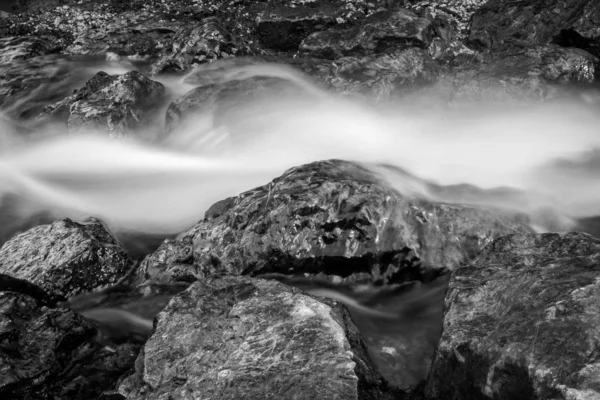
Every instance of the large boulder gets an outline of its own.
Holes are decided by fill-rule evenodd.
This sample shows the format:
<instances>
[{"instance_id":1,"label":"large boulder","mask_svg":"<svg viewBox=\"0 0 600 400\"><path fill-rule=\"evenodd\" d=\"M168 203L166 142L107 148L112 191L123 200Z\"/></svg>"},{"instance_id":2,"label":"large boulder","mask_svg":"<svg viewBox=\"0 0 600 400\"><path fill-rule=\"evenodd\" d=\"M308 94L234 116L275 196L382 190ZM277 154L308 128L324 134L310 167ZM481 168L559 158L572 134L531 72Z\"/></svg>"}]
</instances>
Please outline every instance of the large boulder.
<instances>
[{"instance_id":1,"label":"large boulder","mask_svg":"<svg viewBox=\"0 0 600 400\"><path fill-rule=\"evenodd\" d=\"M268 184L218 203L208 210L205 219L174 239L166 241L156 252L145 259L140 268L140 280L187 280L214 273L251 274L278 272L293 274L322 274L341 277L345 280L389 283L434 276L446 269L453 269L477 255L480 249L496 237L510 233L531 231L523 217L490 211L475 207L430 202L399 193L379 175L356 163L334 160L312 163L291 169Z\"/></svg>"},{"instance_id":2,"label":"large boulder","mask_svg":"<svg viewBox=\"0 0 600 400\"><path fill-rule=\"evenodd\" d=\"M129 271L131 267L129 258L119 244L99 221L91 219L86 223L76 223L69 219L61 219L50 224L37 226L11 239L0 248L0 272L36 284L49 295L65 298L86 291L115 282Z\"/></svg>"},{"instance_id":3,"label":"large boulder","mask_svg":"<svg viewBox=\"0 0 600 400\"><path fill-rule=\"evenodd\" d=\"M427 399L574 399L579 400L600 398L600 336L597 329L600 324L600 240L583 233L549 233L540 235L525 234L509 235L496 239L470 264L456 270L452 276L446 297L442 339L438 345L426 389Z\"/></svg>"},{"instance_id":4,"label":"large boulder","mask_svg":"<svg viewBox=\"0 0 600 400\"><path fill-rule=\"evenodd\" d=\"M239 277L225 277L196 282L186 291L172 300L164 311L157 316L156 331L146 344L136 366L136 372L120 384L118 392L130 399L158 399L166 397L197 397L231 399L252 399L276 397L300 399L388 399L397 398L372 367L356 328L346 312L339 307L327 305L276 282Z\"/></svg>"}]
</instances>

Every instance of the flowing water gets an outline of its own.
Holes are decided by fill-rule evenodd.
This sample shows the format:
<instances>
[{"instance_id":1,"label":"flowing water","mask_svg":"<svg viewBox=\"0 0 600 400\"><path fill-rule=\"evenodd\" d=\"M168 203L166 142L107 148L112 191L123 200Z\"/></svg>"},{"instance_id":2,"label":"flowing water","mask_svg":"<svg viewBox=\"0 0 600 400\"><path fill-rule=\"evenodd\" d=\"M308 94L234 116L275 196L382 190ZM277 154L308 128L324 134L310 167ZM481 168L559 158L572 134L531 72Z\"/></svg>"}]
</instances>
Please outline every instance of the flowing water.
<instances>
[{"instance_id":1,"label":"flowing water","mask_svg":"<svg viewBox=\"0 0 600 400\"><path fill-rule=\"evenodd\" d=\"M61 127L28 125L11 119L6 111L0 125L0 199L9 195L17 199L2 216L2 225L7 226L43 211L58 217L100 217L116 232L142 232L159 237L177 233L194 224L214 202L266 183L291 167L318 160L334 158L358 161L372 165L402 192L439 201L458 202L467 201L459 197L445 198L443 190L433 193L427 181L442 185L470 184L483 188L509 187L519 190L518 200L492 197L469 198L469 202L514 209L534 216L540 230L550 229L544 220L549 213L568 230L571 219L600 215L600 104L590 92L551 103L488 108L477 106L445 107L440 95L432 91L429 96L408 97L392 102L376 104L367 98L345 98L325 91L305 77L287 68L275 65L235 68L223 79L238 79L242 76L273 76L288 79L308 94L310 101L275 95L259 104L240 104L237 111L220 117L218 125L214 115L201 114L165 135L163 131L164 115L160 113L153 128L126 139L114 139L101 132L69 134ZM358 316L362 329L392 334L409 330L406 319L392 324ZM136 67L131 64L105 63L82 68L89 78L100 69L121 73ZM192 88L179 77L161 79L175 98ZM436 295L437 308L441 311L440 296ZM76 88L81 83L74 80L70 84ZM438 322L440 313L436 311L433 318Z\"/></svg>"}]
</instances>

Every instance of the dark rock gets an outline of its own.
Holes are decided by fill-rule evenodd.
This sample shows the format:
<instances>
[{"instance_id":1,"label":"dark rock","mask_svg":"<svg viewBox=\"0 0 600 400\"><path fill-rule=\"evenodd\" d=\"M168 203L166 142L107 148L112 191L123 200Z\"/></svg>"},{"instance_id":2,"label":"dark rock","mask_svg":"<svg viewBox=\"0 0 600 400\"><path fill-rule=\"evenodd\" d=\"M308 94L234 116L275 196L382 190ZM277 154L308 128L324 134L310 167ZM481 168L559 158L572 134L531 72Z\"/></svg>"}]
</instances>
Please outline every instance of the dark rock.
<instances>
[{"instance_id":1,"label":"dark rock","mask_svg":"<svg viewBox=\"0 0 600 400\"><path fill-rule=\"evenodd\" d=\"M556 84L585 82L591 84L596 78L600 64L599 59L583 50L572 48L564 48L554 45L548 45L541 47L534 47L515 54L507 54L499 60L483 65L479 68L456 73L454 80L454 85L452 102L459 103L463 101L469 102L478 101L505 103L517 101L538 101L555 99L565 94L561 86Z\"/></svg>"},{"instance_id":2,"label":"dark rock","mask_svg":"<svg viewBox=\"0 0 600 400\"><path fill-rule=\"evenodd\" d=\"M51 296L56 296L65 298L83 291L88 291L103 285L114 283L130 269L130 260L102 223L92 220L86 224L75 223L69 219L62 219L51 224L38 226L9 240L0 250L0 272L34 283Z\"/></svg>"},{"instance_id":3,"label":"dark rock","mask_svg":"<svg viewBox=\"0 0 600 400\"><path fill-rule=\"evenodd\" d=\"M600 340L598 336L600 297L600 241L586 234L579 233L553 234L527 235L509 235L496 239L470 264L458 269L453 273L446 299L443 331L426 388L427 398L434 399L591 399L600 397L598 366L600 362Z\"/></svg>"},{"instance_id":4,"label":"dark rock","mask_svg":"<svg viewBox=\"0 0 600 400\"><path fill-rule=\"evenodd\" d=\"M42 308L34 299L22 294L3 292L0 297L0 397L7 399L35 399L96 398L103 390L113 388L118 377L131 367L139 350L139 345L123 344L111 351L97 347L92 340L97 330L82 317L69 310L62 310Z\"/></svg>"},{"instance_id":5,"label":"dark rock","mask_svg":"<svg viewBox=\"0 0 600 400\"><path fill-rule=\"evenodd\" d=\"M166 396L202 396L210 398L217 396L224 399L252 399L272 397L286 397L298 399L334 398L347 399L391 399L401 395L390 390L370 362L356 328L343 308L327 305L276 282L237 277L224 277L195 283L189 289L173 299L167 308L157 316L156 332L148 341L136 365L136 373L119 384L119 393L130 399L157 399Z\"/></svg>"},{"instance_id":6,"label":"dark rock","mask_svg":"<svg viewBox=\"0 0 600 400\"><path fill-rule=\"evenodd\" d=\"M152 65L151 70L152 74L187 71L193 67L199 65L208 61L233 56L237 54L239 49L232 37L227 31L223 29L220 22L217 18L211 17L193 25L188 25L180 28L174 36L170 44L166 46L167 51Z\"/></svg>"},{"instance_id":7,"label":"dark rock","mask_svg":"<svg viewBox=\"0 0 600 400\"><path fill-rule=\"evenodd\" d=\"M490 0L474 14L469 38L469 42L475 46L497 52L526 47L544 45L549 43L564 30L574 29L576 27L590 26L585 22L597 20L599 5L595 0L543 0L521 1ZM589 28L581 31L583 35L593 33Z\"/></svg>"},{"instance_id":8,"label":"dark rock","mask_svg":"<svg viewBox=\"0 0 600 400\"><path fill-rule=\"evenodd\" d=\"M433 26L430 20L422 18L407 10L401 9L393 12L381 11L366 18L357 26L348 27L342 26L331 28L325 31L313 33L302 42L300 50L304 53L314 56L335 59L345 56L376 54L385 53L396 48L405 48L415 46L425 48L429 45L433 37Z\"/></svg>"},{"instance_id":9,"label":"dark rock","mask_svg":"<svg viewBox=\"0 0 600 400\"><path fill-rule=\"evenodd\" d=\"M395 191L376 174L357 164L334 160L314 163L291 169L269 184L239 195L230 207L216 218L206 219L173 240L165 242L156 253L147 257L141 264L140 273L153 280L190 279L215 273L252 274L275 272L294 274L314 274L337 275L346 280L386 283L400 282L434 276L444 269L453 269L473 257L493 238L510 233L531 231L523 219L474 207L431 203L405 196Z\"/></svg>"},{"instance_id":10,"label":"dark rock","mask_svg":"<svg viewBox=\"0 0 600 400\"><path fill-rule=\"evenodd\" d=\"M297 51L301 42L308 36L314 32L324 30L332 26L337 24L336 20L339 16L338 11L340 7L339 2L322 1L306 4L294 4L274 6L273 8L268 8L257 16L256 34L260 42L267 48L279 51Z\"/></svg>"},{"instance_id":11,"label":"dark rock","mask_svg":"<svg viewBox=\"0 0 600 400\"><path fill-rule=\"evenodd\" d=\"M103 72L99 72L74 94L45 109L45 115L60 121L66 118L69 130L76 132L86 129L94 130L101 129L117 136L129 134L146 125L152 118L152 111L159 106L165 95L165 87L160 83L149 79L136 71L132 71L120 76L110 76Z\"/></svg>"},{"instance_id":12,"label":"dark rock","mask_svg":"<svg viewBox=\"0 0 600 400\"><path fill-rule=\"evenodd\" d=\"M438 66L424 50L417 48L391 51L380 55L373 55L361 57L346 57L336 60L337 66L330 77L325 77L324 81L339 93L348 94L361 94L374 96L378 99L387 99L392 96L403 96L436 81L440 71Z\"/></svg>"}]
</instances>

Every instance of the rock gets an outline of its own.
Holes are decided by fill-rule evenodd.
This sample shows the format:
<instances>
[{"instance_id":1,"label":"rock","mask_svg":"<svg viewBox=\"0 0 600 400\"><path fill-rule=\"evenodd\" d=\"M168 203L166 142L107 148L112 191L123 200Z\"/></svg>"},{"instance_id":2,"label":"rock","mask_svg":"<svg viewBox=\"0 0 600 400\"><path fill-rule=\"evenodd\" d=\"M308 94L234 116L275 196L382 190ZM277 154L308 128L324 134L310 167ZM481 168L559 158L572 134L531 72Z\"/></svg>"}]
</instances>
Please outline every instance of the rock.
<instances>
[{"instance_id":1,"label":"rock","mask_svg":"<svg viewBox=\"0 0 600 400\"><path fill-rule=\"evenodd\" d=\"M217 18L211 17L193 25L180 28L174 36L170 44L166 45L166 50L159 59L151 66L151 74L179 72L187 71L194 67L207 61L230 57L237 54L238 48L235 42L229 33L223 29L220 22Z\"/></svg>"},{"instance_id":2,"label":"rock","mask_svg":"<svg viewBox=\"0 0 600 400\"><path fill-rule=\"evenodd\" d=\"M337 24L336 19L341 17L343 10L342 2L335 1L322 1L311 4L304 4L300 2L283 5L273 5L260 12L257 17L256 34L261 44L266 48L278 51L297 51L300 44L306 37L315 32L324 30Z\"/></svg>"},{"instance_id":3,"label":"rock","mask_svg":"<svg viewBox=\"0 0 600 400\"><path fill-rule=\"evenodd\" d=\"M600 338L597 331L600 321L600 240L583 233L549 233L540 235L526 234L509 235L496 239L470 264L458 269L453 273L446 299L442 339L438 346L425 392L428 399L506 399L510 398L531 399L591 399L600 398L599 364Z\"/></svg>"},{"instance_id":4,"label":"rock","mask_svg":"<svg viewBox=\"0 0 600 400\"><path fill-rule=\"evenodd\" d=\"M103 72L98 73L73 95L45 109L45 114L58 120L67 118L67 123L69 130L76 132L88 129L93 130L101 129L117 136L131 134L148 123L151 118L153 110L159 106L165 95L165 87L160 83L149 79L135 70L119 76L111 76Z\"/></svg>"},{"instance_id":5,"label":"rock","mask_svg":"<svg viewBox=\"0 0 600 400\"><path fill-rule=\"evenodd\" d=\"M49 295L65 298L83 291L87 291L115 282L130 269L130 261L117 242L100 222L92 219L86 224L77 223L65 218L48 225L37 226L9 240L0 250L0 272L36 284Z\"/></svg>"},{"instance_id":6,"label":"rock","mask_svg":"<svg viewBox=\"0 0 600 400\"><path fill-rule=\"evenodd\" d=\"M189 280L216 273L239 274L256 274L272 272L291 274L323 274L327 276L339 276L348 281L390 283L418 279L430 279L445 269L454 269L476 255L482 247L498 236L516 232L532 232L523 219L474 207L431 203L398 193L379 176L363 166L349 162L334 160L313 163L290 169L269 184L241 194L230 203L230 208L213 219L206 218L173 240L166 241L155 253L147 257L140 266L140 279L165 280Z\"/></svg>"},{"instance_id":7,"label":"rock","mask_svg":"<svg viewBox=\"0 0 600 400\"><path fill-rule=\"evenodd\" d=\"M133 56L138 57L159 56L165 44L172 41L177 29L169 24L149 23L142 22L135 24L119 19L115 20L108 17L101 24L100 29L90 29L80 32L66 49L68 54L103 55L108 52L112 52L121 56Z\"/></svg>"},{"instance_id":8,"label":"rock","mask_svg":"<svg viewBox=\"0 0 600 400\"><path fill-rule=\"evenodd\" d=\"M505 51L511 49L548 44L564 30L569 30L575 27L582 27L590 16L592 21L597 18L599 6L595 0L535 0L524 2L514 2L498 0L490 0L474 14L469 37L469 42L475 46L496 52ZM590 34L592 31L582 29L582 34Z\"/></svg>"},{"instance_id":9,"label":"rock","mask_svg":"<svg viewBox=\"0 0 600 400\"><path fill-rule=\"evenodd\" d=\"M180 397L219 397L225 399L253 399L275 397L302 399L388 399L397 398L373 369L355 327L343 309L325 304L278 283L241 277L223 277L195 283L186 291L172 300L167 308L157 316L156 332L148 341L137 363L135 374L123 381L119 386L118 392L129 399L159 399L165 396Z\"/></svg>"},{"instance_id":10,"label":"rock","mask_svg":"<svg viewBox=\"0 0 600 400\"><path fill-rule=\"evenodd\" d=\"M462 102L471 103L475 101L490 103L508 103L516 101L537 101L552 100L565 95L565 90L558 84L573 83L591 83L596 79L600 63L599 59L583 50L572 48L564 48L554 45L549 45L541 47L534 47L518 53L506 54L496 61L483 65L479 68L456 73L454 77L454 87L451 102L458 104Z\"/></svg>"},{"instance_id":11,"label":"rock","mask_svg":"<svg viewBox=\"0 0 600 400\"><path fill-rule=\"evenodd\" d=\"M425 48L430 44L433 34L433 27L431 21L420 17L407 10L400 9L396 11L382 11L365 18L359 25L348 27L343 25L338 27L331 28L325 31L313 33L302 42L300 49L303 53L313 56L335 59L345 56L376 54L386 53L396 48L406 48L415 46Z\"/></svg>"},{"instance_id":12,"label":"rock","mask_svg":"<svg viewBox=\"0 0 600 400\"><path fill-rule=\"evenodd\" d=\"M439 67L424 50L417 48L404 49L387 52L381 55L373 55L361 57L344 57L335 61L337 66L330 76L323 79L331 88L342 94L361 94L373 96L379 100L385 100L392 96L403 96L436 81L440 72Z\"/></svg>"},{"instance_id":13,"label":"rock","mask_svg":"<svg viewBox=\"0 0 600 400\"><path fill-rule=\"evenodd\" d=\"M82 317L69 310L63 310L42 308L34 299L22 294L0 291L0 397L7 399L77 398L96 398L103 390L114 388L116 379L131 367L139 350L139 346L126 343L118 346L112 351L100 348L92 342L96 329Z\"/></svg>"}]
</instances>

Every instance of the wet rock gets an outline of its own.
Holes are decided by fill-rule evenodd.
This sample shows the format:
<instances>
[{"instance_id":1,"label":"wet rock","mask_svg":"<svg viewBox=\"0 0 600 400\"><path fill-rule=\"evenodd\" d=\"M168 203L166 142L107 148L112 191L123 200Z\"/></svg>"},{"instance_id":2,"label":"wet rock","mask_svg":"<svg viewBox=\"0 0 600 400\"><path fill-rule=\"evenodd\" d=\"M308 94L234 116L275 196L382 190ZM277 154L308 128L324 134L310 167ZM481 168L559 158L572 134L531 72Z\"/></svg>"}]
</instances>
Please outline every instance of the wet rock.
<instances>
[{"instance_id":1,"label":"wet rock","mask_svg":"<svg viewBox=\"0 0 600 400\"><path fill-rule=\"evenodd\" d=\"M385 53L396 48L404 48L416 46L424 48L428 46L432 39L433 33L433 27L430 20L422 18L407 10L400 9L396 11L382 11L365 18L358 26L347 27L343 26L331 28L325 31L313 33L302 42L300 49L303 53L313 56L335 59L345 56L376 54Z\"/></svg>"},{"instance_id":2,"label":"wet rock","mask_svg":"<svg viewBox=\"0 0 600 400\"><path fill-rule=\"evenodd\" d=\"M119 384L119 393L130 399L157 399L166 396L180 397L189 396L219 397L225 399L284 397L300 399L330 398L349 399L390 399L399 394L391 391L372 367L355 327L343 309L325 304L278 283L241 277L224 277L195 283L186 291L172 300L167 308L157 316L156 332L148 341L136 365L136 373Z\"/></svg>"},{"instance_id":3,"label":"wet rock","mask_svg":"<svg viewBox=\"0 0 600 400\"><path fill-rule=\"evenodd\" d=\"M82 317L68 310L42 308L34 299L25 295L12 292L0 292L0 397L8 399L74 398L96 398L103 390L113 388L118 377L131 367L139 350L139 345L124 344L111 351L100 348L92 341L97 329Z\"/></svg>"},{"instance_id":4,"label":"wet rock","mask_svg":"<svg viewBox=\"0 0 600 400\"><path fill-rule=\"evenodd\" d=\"M439 67L424 50L417 48L409 48L411 49L390 51L382 55L373 55L362 57L346 57L336 60L337 67L332 72L331 76L325 77L324 81L329 84L331 88L342 94L359 94L370 95L380 100L387 99L392 96L402 96L437 81L440 71Z\"/></svg>"},{"instance_id":5,"label":"wet rock","mask_svg":"<svg viewBox=\"0 0 600 400\"><path fill-rule=\"evenodd\" d=\"M470 264L456 270L453 274L447 294L442 338L438 346L426 390L429 399L506 399L510 398L531 399L591 399L600 397L599 364L600 338L597 331L600 321L600 241L584 233L551 233L542 235L522 234L504 236L494 241Z\"/></svg>"},{"instance_id":6,"label":"wet rock","mask_svg":"<svg viewBox=\"0 0 600 400\"><path fill-rule=\"evenodd\" d=\"M6 242L0 250L0 272L37 284L40 288L50 295L65 298L83 291L88 291L103 285L114 283L130 269L130 262L127 256L116 241L101 223L92 219L86 224L75 223L69 219L62 219L51 224L38 226L23 233Z\"/></svg>"},{"instance_id":7,"label":"wet rock","mask_svg":"<svg viewBox=\"0 0 600 400\"><path fill-rule=\"evenodd\" d=\"M470 22L475 12L481 7L489 1L487 0L438 0L434 1L415 1L405 2L404 6L410 10L420 15L426 15L436 19L445 19L452 22L455 27L453 30L457 33L457 39L461 40L467 37L469 33Z\"/></svg>"},{"instance_id":8,"label":"wet rock","mask_svg":"<svg viewBox=\"0 0 600 400\"><path fill-rule=\"evenodd\" d=\"M532 231L523 219L474 207L431 203L398 193L379 176L361 165L343 161L334 160L313 163L291 169L267 185L241 194L231 202L229 208L214 219L207 218L175 239L166 242L141 263L140 274L153 280L190 279L215 273L250 274L277 272L292 274L323 274L327 276L339 276L346 280L386 283L432 278L445 269L454 269L477 254L479 250L494 238L507 233Z\"/></svg>"},{"instance_id":9,"label":"wet rock","mask_svg":"<svg viewBox=\"0 0 600 400\"><path fill-rule=\"evenodd\" d=\"M123 75L117 76L111 76L104 72L99 72L74 94L45 109L46 115L59 121L66 120L69 130L76 132L83 130L96 130L100 129L116 136L130 134L148 123L152 118L152 111L159 106L165 95L165 88L161 83L150 80L137 71L132 71Z\"/></svg>"},{"instance_id":10,"label":"wet rock","mask_svg":"<svg viewBox=\"0 0 600 400\"><path fill-rule=\"evenodd\" d=\"M256 33L260 42L267 48L279 51L296 51L303 40L308 36L314 32L324 30L337 24L336 20L339 16L339 9L341 4L334 2L322 1L309 4L300 4L276 5L263 11L258 15L257 20Z\"/></svg>"},{"instance_id":11,"label":"wet rock","mask_svg":"<svg viewBox=\"0 0 600 400\"><path fill-rule=\"evenodd\" d=\"M209 60L214 60L222 58L226 58L237 54L239 49L232 37L222 26L220 21L214 17L210 17L196 24L184 26L178 30L170 44L166 45L166 50L161 56L158 61L153 64L151 68L151 74L186 71Z\"/></svg>"},{"instance_id":12,"label":"wet rock","mask_svg":"<svg viewBox=\"0 0 600 400\"><path fill-rule=\"evenodd\" d=\"M252 63L226 69L200 69L187 78L187 82L203 83L214 82L197 87L171 103L166 111L166 124L167 132L171 131L176 127L184 125L188 122L194 126L194 131L199 132L227 125L227 134L234 134L237 130L243 138L256 113L268 114L271 109L274 113L278 109L273 106L272 98L277 98L283 101L298 103L311 98L311 94L303 87L301 78L292 70L288 76L277 77L268 75L269 65Z\"/></svg>"},{"instance_id":13,"label":"wet rock","mask_svg":"<svg viewBox=\"0 0 600 400\"><path fill-rule=\"evenodd\" d=\"M53 119L54 121L67 123L70 115L71 106L76 102L87 98L93 95L97 92L107 87L116 81L116 77L110 75L101 71L95 75L85 83L84 87L75 90L75 93L54 104L48 106L44 108L44 111L40 118L46 117L47 116Z\"/></svg>"},{"instance_id":14,"label":"wet rock","mask_svg":"<svg viewBox=\"0 0 600 400\"><path fill-rule=\"evenodd\" d=\"M158 56L165 45L173 39L177 29L170 24L153 22L141 22L133 24L127 20L119 19L112 19L108 17L106 22L98 21L98 29L88 29L78 33L71 44L65 49L68 54L84 54L88 55L105 54L110 51L120 56L145 57Z\"/></svg>"},{"instance_id":15,"label":"wet rock","mask_svg":"<svg viewBox=\"0 0 600 400\"><path fill-rule=\"evenodd\" d=\"M471 102L475 100L489 102L509 103L515 101L537 101L554 99L565 93L559 84L572 83L592 83L596 78L600 64L599 59L583 50L572 48L564 48L554 45L548 45L541 47L536 47L514 54L507 54L497 61L483 65L479 68L456 73L454 80L453 98L452 102L459 103L463 101Z\"/></svg>"},{"instance_id":16,"label":"wet rock","mask_svg":"<svg viewBox=\"0 0 600 400\"><path fill-rule=\"evenodd\" d=\"M490 0L474 14L469 38L469 42L475 46L497 52L504 51L515 47L520 48L548 44L564 30L572 29L576 26L581 28L589 18L593 20L599 9L598 3L593 0L536 0L524 2L515 2L496 0ZM591 34L589 30L582 30L581 34Z\"/></svg>"}]
</instances>

